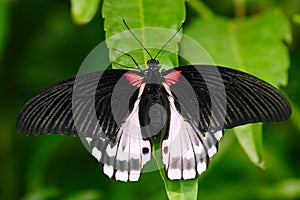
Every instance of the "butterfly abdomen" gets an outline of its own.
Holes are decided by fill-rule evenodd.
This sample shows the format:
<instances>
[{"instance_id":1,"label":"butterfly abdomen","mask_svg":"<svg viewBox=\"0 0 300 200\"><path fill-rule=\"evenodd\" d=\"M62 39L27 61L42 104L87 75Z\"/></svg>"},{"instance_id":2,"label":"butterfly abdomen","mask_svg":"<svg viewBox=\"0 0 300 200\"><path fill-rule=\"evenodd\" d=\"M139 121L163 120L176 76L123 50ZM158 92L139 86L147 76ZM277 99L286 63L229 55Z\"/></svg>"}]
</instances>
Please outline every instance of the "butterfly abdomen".
<instances>
[{"instance_id":1,"label":"butterfly abdomen","mask_svg":"<svg viewBox=\"0 0 300 200\"><path fill-rule=\"evenodd\" d=\"M150 138L155 136L159 134L164 127L170 112L169 109L168 101L166 95L166 93L162 85L158 84L146 84L143 95L142 94L139 109L139 118L142 132L143 138Z\"/></svg>"}]
</instances>

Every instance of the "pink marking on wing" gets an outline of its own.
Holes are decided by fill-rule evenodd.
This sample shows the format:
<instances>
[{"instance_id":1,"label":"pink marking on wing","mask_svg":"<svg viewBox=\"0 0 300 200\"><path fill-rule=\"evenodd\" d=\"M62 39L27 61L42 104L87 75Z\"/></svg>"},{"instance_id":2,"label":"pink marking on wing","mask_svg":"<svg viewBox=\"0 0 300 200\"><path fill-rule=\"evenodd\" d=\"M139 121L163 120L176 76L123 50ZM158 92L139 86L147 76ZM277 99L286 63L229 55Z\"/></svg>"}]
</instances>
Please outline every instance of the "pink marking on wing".
<instances>
[{"instance_id":1,"label":"pink marking on wing","mask_svg":"<svg viewBox=\"0 0 300 200\"><path fill-rule=\"evenodd\" d=\"M178 80L180 76L182 71L178 70L180 71L178 71L175 70L171 72L164 77L165 81L169 86L176 83Z\"/></svg>"},{"instance_id":2,"label":"pink marking on wing","mask_svg":"<svg viewBox=\"0 0 300 200\"><path fill-rule=\"evenodd\" d=\"M140 87L143 82L143 77L142 77L137 74L129 72L125 73L124 75L131 85L132 85L136 87Z\"/></svg>"}]
</instances>

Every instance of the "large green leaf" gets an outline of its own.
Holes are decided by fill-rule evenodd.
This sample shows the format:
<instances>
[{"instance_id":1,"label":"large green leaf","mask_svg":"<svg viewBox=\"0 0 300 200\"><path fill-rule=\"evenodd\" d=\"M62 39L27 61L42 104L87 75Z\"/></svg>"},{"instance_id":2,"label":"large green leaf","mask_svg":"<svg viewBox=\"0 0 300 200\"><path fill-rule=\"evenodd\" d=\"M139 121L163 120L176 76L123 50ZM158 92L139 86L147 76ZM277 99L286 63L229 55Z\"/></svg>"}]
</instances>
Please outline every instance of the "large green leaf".
<instances>
[{"instance_id":1,"label":"large green leaf","mask_svg":"<svg viewBox=\"0 0 300 200\"><path fill-rule=\"evenodd\" d=\"M279 9L272 9L262 14L241 20L223 18L219 16L209 15L209 17L199 18L193 21L189 26L185 28L185 33L192 37L204 47L217 65L228 66L254 75L270 83L276 87L287 84L287 71L289 64L288 50L282 40L284 40L289 43L291 40L291 36L289 22ZM249 125L234 130L240 143L252 162L256 165L263 167L264 162L262 156L261 124ZM182 51L193 54L193 51L189 51L189 47L183 45ZM196 53L194 56L197 57Z\"/></svg>"}]
</instances>

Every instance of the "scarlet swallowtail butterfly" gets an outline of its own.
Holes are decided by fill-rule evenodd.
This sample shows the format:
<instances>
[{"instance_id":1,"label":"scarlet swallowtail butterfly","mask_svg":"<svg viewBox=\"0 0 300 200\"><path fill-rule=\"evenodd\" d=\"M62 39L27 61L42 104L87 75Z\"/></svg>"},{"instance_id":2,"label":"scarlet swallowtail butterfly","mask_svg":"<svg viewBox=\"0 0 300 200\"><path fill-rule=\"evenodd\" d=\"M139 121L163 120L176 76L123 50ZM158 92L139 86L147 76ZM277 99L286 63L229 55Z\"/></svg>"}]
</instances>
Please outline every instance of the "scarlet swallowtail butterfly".
<instances>
[{"instance_id":1,"label":"scarlet swallowtail butterfly","mask_svg":"<svg viewBox=\"0 0 300 200\"><path fill-rule=\"evenodd\" d=\"M91 153L99 162L103 168L104 173L113 179L124 181L137 181L145 164L150 160L152 151L151 140L161 137L161 155L167 177L171 179L191 179L196 178L206 170L213 155L217 152L218 142L223 135L224 130L248 123L263 122L276 122L288 119L291 113L291 108L286 98L275 88L264 81L246 73L232 69L219 66L199 65L193 65L183 66L160 72L159 62L155 59L158 54L153 58L131 31L131 33L147 52L151 58L147 63L148 69L136 71L118 69L92 72L62 81L51 86L35 96L22 108L16 122L17 131L26 135L36 135L54 133L78 136L85 140ZM221 95L222 89L225 95ZM191 93L195 94L192 98Z\"/></svg>"}]
</instances>

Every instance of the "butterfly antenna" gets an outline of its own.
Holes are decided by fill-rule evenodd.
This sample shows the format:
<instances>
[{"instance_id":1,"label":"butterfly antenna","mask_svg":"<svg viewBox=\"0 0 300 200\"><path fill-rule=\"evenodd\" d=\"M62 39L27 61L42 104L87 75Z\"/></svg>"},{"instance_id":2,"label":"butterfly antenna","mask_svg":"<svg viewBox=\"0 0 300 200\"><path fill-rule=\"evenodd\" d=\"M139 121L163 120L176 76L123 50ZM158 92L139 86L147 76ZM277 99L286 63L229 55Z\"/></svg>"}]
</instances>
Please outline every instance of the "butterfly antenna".
<instances>
[{"instance_id":1,"label":"butterfly antenna","mask_svg":"<svg viewBox=\"0 0 300 200\"><path fill-rule=\"evenodd\" d=\"M181 25L177 31L175 33L162 47L157 53L154 58L155 60L157 57L161 52L170 42L177 34L182 28L183 25Z\"/></svg>"},{"instance_id":2,"label":"butterfly antenna","mask_svg":"<svg viewBox=\"0 0 300 200\"><path fill-rule=\"evenodd\" d=\"M127 24L123 18L123 22L126 27L132 35L138 42L147 53L151 59L153 59L150 53L149 52L140 40L136 37Z\"/></svg>"},{"instance_id":3,"label":"butterfly antenna","mask_svg":"<svg viewBox=\"0 0 300 200\"><path fill-rule=\"evenodd\" d=\"M127 66L120 63L114 62L112 62L113 64L118 65L124 68L131 69L135 68L136 67Z\"/></svg>"},{"instance_id":4,"label":"butterfly antenna","mask_svg":"<svg viewBox=\"0 0 300 200\"><path fill-rule=\"evenodd\" d=\"M142 71L142 70L132 55L129 54L120 50L113 48L113 50L117 51L125 55L130 57L133 61L139 70Z\"/></svg>"}]
</instances>

